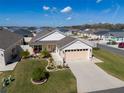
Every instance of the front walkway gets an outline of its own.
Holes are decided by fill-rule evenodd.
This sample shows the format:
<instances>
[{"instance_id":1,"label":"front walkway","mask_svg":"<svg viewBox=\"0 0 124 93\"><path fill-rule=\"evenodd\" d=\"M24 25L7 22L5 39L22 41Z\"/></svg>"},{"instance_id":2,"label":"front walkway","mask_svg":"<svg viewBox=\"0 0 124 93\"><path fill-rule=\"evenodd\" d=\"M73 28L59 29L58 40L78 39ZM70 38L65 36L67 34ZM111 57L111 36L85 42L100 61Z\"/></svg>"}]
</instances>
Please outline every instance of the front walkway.
<instances>
[{"instance_id":1,"label":"front walkway","mask_svg":"<svg viewBox=\"0 0 124 93\"><path fill-rule=\"evenodd\" d=\"M100 68L93 63L89 62L85 62L81 61L79 62L68 62L68 64L71 70L75 76L77 80L77 85L78 93L81 93L90 92L104 90L111 89L115 88L124 87L124 82L110 75L105 72Z\"/></svg>"},{"instance_id":2,"label":"front walkway","mask_svg":"<svg viewBox=\"0 0 124 93\"><path fill-rule=\"evenodd\" d=\"M63 64L63 60L62 59L59 55L60 54L55 53L51 53L52 58L53 58L56 65L62 65Z\"/></svg>"}]
</instances>

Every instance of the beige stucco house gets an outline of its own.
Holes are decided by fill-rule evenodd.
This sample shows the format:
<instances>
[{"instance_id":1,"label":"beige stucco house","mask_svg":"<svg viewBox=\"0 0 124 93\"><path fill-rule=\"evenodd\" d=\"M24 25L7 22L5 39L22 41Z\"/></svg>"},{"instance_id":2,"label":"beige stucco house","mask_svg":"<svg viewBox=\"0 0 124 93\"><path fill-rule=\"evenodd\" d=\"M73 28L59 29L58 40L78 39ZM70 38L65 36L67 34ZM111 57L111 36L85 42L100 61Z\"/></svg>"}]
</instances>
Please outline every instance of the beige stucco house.
<instances>
[{"instance_id":1,"label":"beige stucco house","mask_svg":"<svg viewBox=\"0 0 124 93\"><path fill-rule=\"evenodd\" d=\"M46 49L51 52L53 52L59 55L60 57L63 61L80 60L90 60L90 59L92 56L92 47L89 46L83 42L75 38L64 35L63 33L58 30L47 30L45 31L39 32L31 41L30 45L33 47L35 53L37 53L45 49Z\"/></svg>"}]
</instances>

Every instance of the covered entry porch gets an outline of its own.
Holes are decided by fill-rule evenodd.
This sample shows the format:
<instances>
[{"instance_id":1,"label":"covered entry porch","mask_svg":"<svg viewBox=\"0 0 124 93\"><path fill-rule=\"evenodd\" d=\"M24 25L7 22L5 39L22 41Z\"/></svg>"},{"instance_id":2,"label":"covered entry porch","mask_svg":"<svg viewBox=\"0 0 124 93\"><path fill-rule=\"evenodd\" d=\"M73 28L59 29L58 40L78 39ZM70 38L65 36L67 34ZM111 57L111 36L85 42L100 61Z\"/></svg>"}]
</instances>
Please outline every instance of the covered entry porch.
<instances>
[{"instance_id":1,"label":"covered entry porch","mask_svg":"<svg viewBox=\"0 0 124 93\"><path fill-rule=\"evenodd\" d=\"M56 48L56 45L52 44L45 44L43 45L34 45L33 48L34 53L39 53L44 50L46 49L46 50L50 52L54 52Z\"/></svg>"}]
</instances>

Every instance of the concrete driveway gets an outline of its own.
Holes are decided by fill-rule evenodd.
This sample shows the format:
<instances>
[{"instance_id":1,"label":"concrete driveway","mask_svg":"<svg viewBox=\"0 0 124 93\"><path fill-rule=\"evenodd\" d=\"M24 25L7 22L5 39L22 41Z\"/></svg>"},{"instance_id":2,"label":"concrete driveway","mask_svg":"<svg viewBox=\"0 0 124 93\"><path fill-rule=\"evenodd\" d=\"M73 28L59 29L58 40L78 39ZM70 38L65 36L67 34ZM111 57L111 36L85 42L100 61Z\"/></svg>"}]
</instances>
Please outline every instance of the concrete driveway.
<instances>
[{"instance_id":1,"label":"concrete driveway","mask_svg":"<svg viewBox=\"0 0 124 93\"><path fill-rule=\"evenodd\" d=\"M79 62L68 62L68 64L71 70L75 76L77 80L77 85L78 93L84 93L96 91L111 89L116 88L124 87L124 82L110 75L105 72L100 68L93 63L87 62L81 62L77 61Z\"/></svg>"}]
</instances>

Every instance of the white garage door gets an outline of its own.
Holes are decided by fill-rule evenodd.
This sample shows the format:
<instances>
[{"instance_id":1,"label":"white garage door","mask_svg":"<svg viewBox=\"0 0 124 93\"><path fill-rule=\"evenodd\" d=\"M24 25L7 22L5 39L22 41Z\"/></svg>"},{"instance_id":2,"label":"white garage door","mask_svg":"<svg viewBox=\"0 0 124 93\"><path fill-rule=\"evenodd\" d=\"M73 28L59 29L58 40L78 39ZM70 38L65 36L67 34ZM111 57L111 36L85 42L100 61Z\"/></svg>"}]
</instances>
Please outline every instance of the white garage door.
<instances>
[{"instance_id":1,"label":"white garage door","mask_svg":"<svg viewBox=\"0 0 124 93\"><path fill-rule=\"evenodd\" d=\"M82 60L87 60L88 58L88 49L76 49L78 50L75 49L73 50L65 50L65 60L68 61Z\"/></svg>"}]
</instances>

